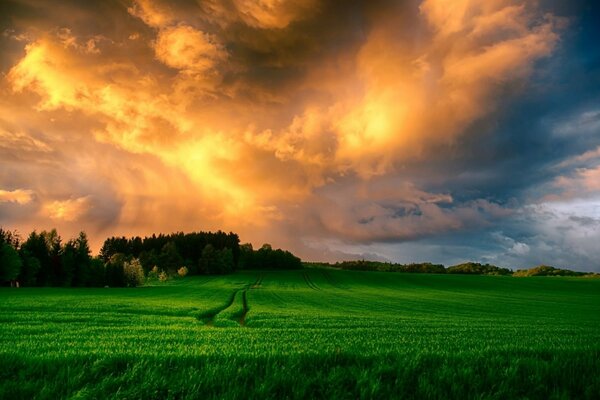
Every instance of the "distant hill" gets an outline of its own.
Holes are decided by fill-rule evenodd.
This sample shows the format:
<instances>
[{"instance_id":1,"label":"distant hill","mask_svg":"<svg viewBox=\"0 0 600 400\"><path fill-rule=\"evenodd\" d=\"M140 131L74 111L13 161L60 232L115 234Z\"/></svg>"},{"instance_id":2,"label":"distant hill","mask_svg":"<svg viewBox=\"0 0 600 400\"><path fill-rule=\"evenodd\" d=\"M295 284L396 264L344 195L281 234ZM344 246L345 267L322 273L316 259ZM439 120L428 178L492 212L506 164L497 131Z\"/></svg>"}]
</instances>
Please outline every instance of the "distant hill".
<instances>
[{"instance_id":1,"label":"distant hill","mask_svg":"<svg viewBox=\"0 0 600 400\"><path fill-rule=\"evenodd\" d=\"M488 264L483 264L475 262L467 262L447 267L441 264L435 264L430 262L405 264L375 261L359 260L332 263L314 262L302 262L303 266L307 268L332 268L344 270L374 271L383 272L418 273L449 274L482 275L509 276L521 277L534 276L575 276L600 277L599 273L571 271L573 270L555 268L550 266L542 265L529 269L520 269L515 272L511 269Z\"/></svg>"},{"instance_id":2,"label":"distant hill","mask_svg":"<svg viewBox=\"0 0 600 400\"><path fill-rule=\"evenodd\" d=\"M574 271L566 269L561 269L550 266L544 265L540 265L538 266L527 270L521 269L514 272L513 276L519 277L536 276L596 276L600 277L600 274L589 272L582 272Z\"/></svg>"},{"instance_id":3,"label":"distant hill","mask_svg":"<svg viewBox=\"0 0 600 400\"><path fill-rule=\"evenodd\" d=\"M453 266L447 268L447 273L452 274L464 274L487 275L512 275L513 273L512 269L504 268L488 264L483 264L472 262L467 262Z\"/></svg>"}]
</instances>

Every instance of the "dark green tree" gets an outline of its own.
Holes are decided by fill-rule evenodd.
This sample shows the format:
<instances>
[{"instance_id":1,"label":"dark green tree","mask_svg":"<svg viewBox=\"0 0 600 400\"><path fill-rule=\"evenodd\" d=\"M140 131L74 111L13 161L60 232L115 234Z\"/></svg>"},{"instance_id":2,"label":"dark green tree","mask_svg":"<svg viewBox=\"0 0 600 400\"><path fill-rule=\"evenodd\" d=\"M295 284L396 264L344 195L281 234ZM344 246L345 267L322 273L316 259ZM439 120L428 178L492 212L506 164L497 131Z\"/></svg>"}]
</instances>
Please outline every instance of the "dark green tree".
<instances>
[{"instance_id":1,"label":"dark green tree","mask_svg":"<svg viewBox=\"0 0 600 400\"><path fill-rule=\"evenodd\" d=\"M102 287L106 285L106 270L104 261L100 257L95 257L90 260L89 274L87 284L88 286L97 287Z\"/></svg>"},{"instance_id":2,"label":"dark green tree","mask_svg":"<svg viewBox=\"0 0 600 400\"><path fill-rule=\"evenodd\" d=\"M20 250L20 256L23 263L22 265L20 274L18 279L21 284L25 286L35 286L37 281L37 276L39 271L41 267L40 262L37 258L33 256L27 251L22 248Z\"/></svg>"},{"instance_id":3,"label":"dark green tree","mask_svg":"<svg viewBox=\"0 0 600 400\"><path fill-rule=\"evenodd\" d=\"M20 251L27 257L35 258L39 262L39 267L35 275L35 281L33 284L40 286L47 286L51 285L52 271L52 267L51 260L44 232L39 234L35 231L33 231L22 245Z\"/></svg>"},{"instance_id":4,"label":"dark green tree","mask_svg":"<svg viewBox=\"0 0 600 400\"><path fill-rule=\"evenodd\" d=\"M21 258L15 248L7 243L2 243L0 246L0 282L11 282L11 286L16 282L20 272L22 264Z\"/></svg>"},{"instance_id":5,"label":"dark green tree","mask_svg":"<svg viewBox=\"0 0 600 400\"><path fill-rule=\"evenodd\" d=\"M167 242L163 247L159 256L159 267L165 270L170 274L175 274L178 269L185 263L179 252L174 242Z\"/></svg>"},{"instance_id":6,"label":"dark green tree","mask_svg":"<svg viewBox=\"0 0 600 400\"><path fill-rule=\"evenodd\" d=\"M111 256L109 260L105 265L105 281L107 286L114 287L122 287L126 286L126 280L124 270L124 264L127 260L126 256L121 253L116 253Z\"/></svg>"},{"instance_id":7,"label":"dark green tree","mask_svg":"<svg viewBox=\"0 0 600 400\"><path fill-rule=\"evenodd\" d=\"M86 232L80 232L79 236L74 240L72 242L75 258L75 267L73 271L73 278L72 285L81 287L82 286L89 286L90 276L91 250L90 250Z\"/></svg>"}]
</instances>

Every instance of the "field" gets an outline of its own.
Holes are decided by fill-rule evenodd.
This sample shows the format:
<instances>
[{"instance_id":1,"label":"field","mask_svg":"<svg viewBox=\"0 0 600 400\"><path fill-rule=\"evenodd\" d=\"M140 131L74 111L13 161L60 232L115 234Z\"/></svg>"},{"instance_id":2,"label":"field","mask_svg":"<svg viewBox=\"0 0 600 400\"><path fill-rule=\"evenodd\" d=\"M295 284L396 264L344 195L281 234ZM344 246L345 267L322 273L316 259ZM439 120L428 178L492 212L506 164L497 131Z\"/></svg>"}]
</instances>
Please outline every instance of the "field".
<instances>
[{"instance_id":1,"label":"field","mask_svg":"<svg viewBox=\"0 0 600 400\"><path fill-rule=\"evenodd\" d=\"M228 276L186 278L139 288L66 289L48 288L0 289L0 399L35 398L277 398L600 398L600 279L535 277L531 278L385 273L310 269L302 271L238 272Z\"/></svg>"}]
</instances>

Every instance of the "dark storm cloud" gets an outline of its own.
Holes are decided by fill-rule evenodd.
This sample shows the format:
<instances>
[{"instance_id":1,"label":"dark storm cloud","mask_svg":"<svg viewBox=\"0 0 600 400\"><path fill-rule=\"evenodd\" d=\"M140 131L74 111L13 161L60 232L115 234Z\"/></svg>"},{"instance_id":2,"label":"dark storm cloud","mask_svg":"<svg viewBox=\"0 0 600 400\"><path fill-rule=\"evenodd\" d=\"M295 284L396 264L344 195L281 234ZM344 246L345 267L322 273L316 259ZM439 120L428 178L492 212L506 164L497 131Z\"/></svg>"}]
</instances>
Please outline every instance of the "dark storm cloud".
<instances>
[{"instance_id":1,"label":"dark storm cloud","mask_svg":"<svg viewBox=\"0 0 600 400\"><path fill-rule=\"evenodd\" d=\"M597 5L589 2L550 1L538 4L514 0L442 2L438 0L410 1L279 1L257 0L52 2L22 0L0 3L1 92L7 100L0 104L0 191L0 222L27 229L38 224L57 224L65 229L132 234L188 229L231 229L247 240L284 245L306 257L334 259L354 255L391 260L448 262L472 258L518 265L543 261L544 256L587 268L596 261L586 237L594 237L600 173L600 90Z\"/></svg>"}]
</instances>

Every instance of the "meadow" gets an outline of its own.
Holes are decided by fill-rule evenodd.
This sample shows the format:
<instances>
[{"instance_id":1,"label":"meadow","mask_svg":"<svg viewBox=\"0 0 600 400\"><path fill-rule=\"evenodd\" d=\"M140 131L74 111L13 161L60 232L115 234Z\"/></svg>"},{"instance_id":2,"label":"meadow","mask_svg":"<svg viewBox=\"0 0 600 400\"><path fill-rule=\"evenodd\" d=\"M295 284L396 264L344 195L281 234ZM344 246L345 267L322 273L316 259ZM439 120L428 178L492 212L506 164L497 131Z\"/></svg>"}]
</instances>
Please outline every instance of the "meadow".
<instances>
[{"instance_id":1,"label":"meadow","mask_svg":"<svg viewBox=\"0 0 600 400\"><path fill-rule=\"evenodd\" d=\"M419 274L308 269L292 271L241 271L225 276L188 277L136 288L0 288L0 399L57 398L143 398L147 399L228 398L514 398L547 399L600 398L600 280L568 277L516 277Z\"/></svg>"}]
</instances>

